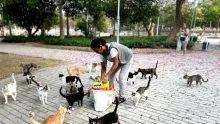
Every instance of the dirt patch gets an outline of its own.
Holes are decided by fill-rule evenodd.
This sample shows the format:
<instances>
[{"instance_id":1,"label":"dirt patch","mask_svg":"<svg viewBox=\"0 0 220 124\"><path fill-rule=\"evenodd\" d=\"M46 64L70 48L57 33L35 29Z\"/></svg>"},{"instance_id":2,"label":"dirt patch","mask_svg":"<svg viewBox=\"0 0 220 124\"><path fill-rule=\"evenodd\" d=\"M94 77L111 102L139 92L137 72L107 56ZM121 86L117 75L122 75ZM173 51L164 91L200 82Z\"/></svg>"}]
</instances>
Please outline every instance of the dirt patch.
<instances>
[{"instance_id":1,"label":"dirt patch","mask_svg":"<svg viewBox=\"0 0 220 124\"><path fill-rule=\"evenodd\" d=\"M12 54L9 54L1 52L0 55L0 80L11 76L11 73L19 74L23 73L22 68L20 66L21 63L25 63L23 64L30 63L36 63L39 67L40 65L39 69L42 68L53 66L59 64L64 63L63 61L59 60L47 59L36 57L25 56ZM36 71L34 68L33 71Z\"/></svg>"}]
</instances>

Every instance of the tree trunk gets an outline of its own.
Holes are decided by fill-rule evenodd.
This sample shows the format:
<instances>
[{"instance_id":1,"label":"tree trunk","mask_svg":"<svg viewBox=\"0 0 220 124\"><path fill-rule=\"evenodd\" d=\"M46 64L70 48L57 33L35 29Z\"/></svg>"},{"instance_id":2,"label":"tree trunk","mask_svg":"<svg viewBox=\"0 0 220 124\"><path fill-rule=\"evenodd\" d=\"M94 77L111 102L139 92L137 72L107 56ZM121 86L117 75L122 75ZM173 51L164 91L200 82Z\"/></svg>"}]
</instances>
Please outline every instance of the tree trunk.
<instances>
[{"instance_id":1,"label":"tree trunk","mask_svg":"<svg viewBox=\"0 0 220 124\"><path fill-rule=\"evenodd\" d=\"M182 6L185 1L186 0L176 0L176 15L174 24L172 29L166 40L168 42L172 42L174 39L180 28L182 24L182 13L181 12Z\"/></svg>"},{"instance_id":2,"label":"tree trunk","mask_svg":"<svg viewBox=\"0 0 220 124\"><path fill-rule=\"evenodd\" d=\"M28 33L28 37L31 37L32 35L32 29L30 28L26 28L26 29Z\"/></svg>"},{"instance_id":3,"label":"tree trunk","mask_svg":"<svg viewBox=\"0 0 220 124\"><path fill-rule=\"evenodd\" d=\"M62 7L62 0L59 0L59 7L60 21L60 38L63 39L64 39L64 35L63 26L63 20Z\"/></svg>"},{"instance_id":4,"label":"tree trunk","mask_svg":"<svg viewBox=\"0 0 220 124\"><path fill-rule=\"evenodd\" d=\"M44 24L40 27L41 31L41 36L45 36L45 23L42 23Z\"/></svg>"},{"instance_id":5,"label":"tree trunk","mask_svg":"<svg viewBox=\"0 0 220 124\"><path fill-rule=\"evenodd\" d=\"M11 25L11 21L9 21L9 26L8 24L9 30L9 36L12 36L12 32Z\"/></svg>"},{"instance_id":6,"label":"tree trunk","mask_svg":"<svg viewBox=\"0 0 220 124\"><path fill-rule=\"evenodd\" d=\"M115 37L115 19L113 19L113 37Z\"/></svg>"},{"instance_id":7,"label":"tree trunk","mask_svg":"<svg viewBox=\"0 0 220 124\"><path fill-rule=\"evenodd\" d=\"M218 30L220 21L220 16L217 22L217 27L215 33L215 37L217 37Z\"/></svg>"},{"instance_id":8,"label":"tree trunk","mask_svg":"<svg viewBox=\"0 0 220 124\"><path fill-rule=\"evenodd\" d=\"M139 32L140 33L139 29L140 25L138 22L138 37L140 36Z\"/></svg>"},{"instance_id":9,"label":"tree trunk","mask_svg":"<svg viewBox=\"0 0 220 124\"><path fill-rule=\"evenodd\" d=\"M153 22L151 25L150 32L149 36L153 36L154 34L154 30L155 24Z\"/></svg>"},{"instance_id":10,"label":"tree trunk","mask_svg":"<svg viewBox=\"0 0 220 124\"><path fill-rule=\"evenodd\" d=\"M69 36L69 12L66 13L67 17L67 25L66 23L67 27L67 36Z\"/></svg>"}]
</instances>

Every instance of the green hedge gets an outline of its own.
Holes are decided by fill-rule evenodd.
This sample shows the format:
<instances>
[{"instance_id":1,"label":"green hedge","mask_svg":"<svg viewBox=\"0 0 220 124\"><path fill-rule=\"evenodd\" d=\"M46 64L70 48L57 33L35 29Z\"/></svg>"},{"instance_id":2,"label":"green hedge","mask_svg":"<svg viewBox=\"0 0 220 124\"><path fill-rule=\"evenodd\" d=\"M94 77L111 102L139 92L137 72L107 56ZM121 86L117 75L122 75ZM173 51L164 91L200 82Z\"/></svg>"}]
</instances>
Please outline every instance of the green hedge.
<instances>
[{"instance_id":1,"label":"green hedge","mask_svg":"<svg viewBox=\"0 0 220 124\"><path fill-rule=\"evenodd\" d=\"M1 41L4 42L14 42L18 43L33 42L38 42L46 44L55 45L73 46L90 47L90 45L91 41L95 38L77 37L66 37L65 39L61 39L58 37L54 37L50 36L42 37L38 36L34 37L14 36L12 37L6 37ZM176 48L177 42L176 38L173 42L165 42L166 38L165 36L155 36L147 37L143 36L145 37L120 37L120 43L125 45L129 47L130 48L156 48L160 47L167 48ZM103 37L107 42L111 42L116 40L116 38L104 37ZM192 48L194 46L194 42L189 42L188 44L188 48Z\"/></svg>"}]
</instances>

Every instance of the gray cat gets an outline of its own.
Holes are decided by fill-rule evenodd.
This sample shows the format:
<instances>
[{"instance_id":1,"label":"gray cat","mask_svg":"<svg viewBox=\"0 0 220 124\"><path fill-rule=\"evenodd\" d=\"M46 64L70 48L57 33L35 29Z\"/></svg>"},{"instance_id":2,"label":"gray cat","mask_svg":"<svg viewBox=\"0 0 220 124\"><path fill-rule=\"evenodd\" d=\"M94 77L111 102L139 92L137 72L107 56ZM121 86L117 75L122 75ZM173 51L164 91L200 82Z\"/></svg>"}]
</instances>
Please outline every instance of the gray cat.
<instances>
[{"instance_id":1,"label":"gray cat","mask_svg":"<svg viewBox=\"0 0 220 124\"><path fill-rule=\"evenodd\" d=\"M139 87L137 91L135 92L137 93L132 93L133 98L134 97L133 101L134 99L134 103L136 107L140 99L144 97L146 100L148 99L147 94L147 89L149 89L151 78L149 75L149 80L147 86L145 87Z\"/></svg>"},{"instance_id":2,"label":"gray cat","mask_svg":"<svg viewBox=\"0 0 220 124\"><path fill-rule=\"evenodd\" d=\"M201 86L203 80L203 82L208 82L208 78L207 81L204 80L202 76L198 74L196 75L188 76L186 73L183 77L183 79L187 79L187 87L191 86L191 85L193 81L196 81L196 85L198 85L199 82Z\"/></svg>"}]
</instances>

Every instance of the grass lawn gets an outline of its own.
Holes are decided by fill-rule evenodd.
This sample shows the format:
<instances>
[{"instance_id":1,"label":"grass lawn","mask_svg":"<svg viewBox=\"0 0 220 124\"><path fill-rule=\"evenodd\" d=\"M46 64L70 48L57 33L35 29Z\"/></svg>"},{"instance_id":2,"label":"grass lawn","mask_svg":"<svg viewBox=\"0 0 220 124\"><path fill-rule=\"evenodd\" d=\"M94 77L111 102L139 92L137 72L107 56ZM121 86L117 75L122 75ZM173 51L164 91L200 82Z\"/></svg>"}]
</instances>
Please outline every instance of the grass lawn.
<instances>
[{"instance_id":1,"label":"grass lawn","mask_svg":"<svg viewBox=\"0 0 220 124\"><path fill-rule=\"evenodd\" d=\"M23 73L23 71L21 67L20 66L21 63L25 64L30 63L36 63L39 67L40 65L39 69L47 67L52 66L59 64L64 63L63 61L59 60L46 59L37 57L33 57L27 56L18 55L14 54L0 53L0 80L5 79L3 78L11 77L11 75L12 73L19 74ZM37 69L32 69L32 71L35 71Z\"/></svg>"}]
</instances>

